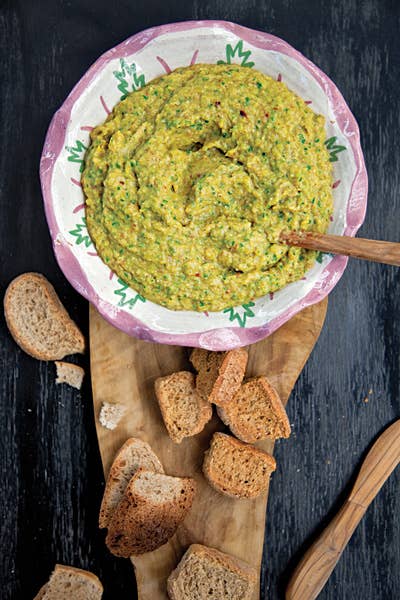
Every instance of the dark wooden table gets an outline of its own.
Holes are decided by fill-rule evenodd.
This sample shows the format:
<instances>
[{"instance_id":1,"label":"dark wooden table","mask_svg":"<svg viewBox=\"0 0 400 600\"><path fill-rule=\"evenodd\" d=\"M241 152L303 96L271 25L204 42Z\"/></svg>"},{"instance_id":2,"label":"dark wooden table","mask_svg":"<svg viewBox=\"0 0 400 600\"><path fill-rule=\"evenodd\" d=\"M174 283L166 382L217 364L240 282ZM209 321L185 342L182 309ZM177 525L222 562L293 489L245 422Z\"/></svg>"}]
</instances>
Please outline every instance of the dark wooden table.
<instances>
[{"instance_id":1,"label":"dark wooden table","mask_svg":"<svg viewBox=\"0 0 400 600\"><path fill-rule=\"evenodd\" d=\"M88 304L67 284L54 259L43 210L38 171L41 149L51 116L90 64L104 51L134 33L153 25L187 19L214 18L230 20L281 36L322 68L338 85L359 122L370 184L368 213L361 235L400 241L400 3L395 0L265 0L164 1L105 0L1 0L0 5L1 82L0 275L1 293L12 278L23 271L41 271L53 282L61 298L86 334L88 329ZM291 570L314 535L341 500L366 449L381 430L400 415L400 270L353 260L330 297L328 317L322 334L288 404L293 436L275 448L279 468L272 481L268 510L261 598L280 599ZM32 360L14 344L1 317L0 356L1 379L0 430L1 466L0 500L1 598L32 598L57 561L90 569L99 575L106 589L105 598L134 598L134 573L128 561L114 559L105 549L96 521L104 483L95 434L89 375L81 393L55 383L54 365ZM387 482L355 534L320 597L326 599L390 600L400 597L400 470ZM88 356L79 361L89 370Z\"/></svg>"}]
</instances>

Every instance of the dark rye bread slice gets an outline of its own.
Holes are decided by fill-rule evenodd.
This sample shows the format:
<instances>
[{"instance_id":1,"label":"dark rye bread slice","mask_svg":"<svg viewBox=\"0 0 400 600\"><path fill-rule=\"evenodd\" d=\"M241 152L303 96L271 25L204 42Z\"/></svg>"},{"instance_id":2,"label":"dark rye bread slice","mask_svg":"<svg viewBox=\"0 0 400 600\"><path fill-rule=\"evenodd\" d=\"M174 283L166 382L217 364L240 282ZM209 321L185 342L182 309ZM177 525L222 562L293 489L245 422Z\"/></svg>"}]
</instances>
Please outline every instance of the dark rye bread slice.
<instances>
[{"instance_id":1,"label":"dark rye bread slice","mask_svg":"<svg viewBox=\"0 0 400 600\"><path fill-rule=\"evenodd\" d=\"M138 555L155 550L166 543L173 535L191 507L195 492L195 483L193 479L174 477L140 469L129 482L122 499L117 508L114 512L109 525L106 543L109 549L114 555L127 558L133 555Z\"/></svg>"},{"instance_id":2,"label":"dark rye bread slice","mask_svg":"<svg viewBox=\"0 0 400 600\"><path fill-rule=\"evenodd\" d=\"M248 353L245 348L241 348L224 352L213 352L196 348L191 353L190 360L197 372L196 381L196 388L201 395L211 403L221 406L223 406L231 400L240 387L243 380L247 364L248 357Z\"/></svg>"},{"instance_id":3,"label":"dark rye bread slice","mask_svg":"<svg viewBox=\"0 0 400 600\"><path fill-rule=\"evenodd\" d=\"M173 441L179 444L183 438L193 436L202 431L205 425L212 417L212 405L198 393L195 386L195 377L191 372L181 371L155 380L155 392L165 425L169 435Z\"/></svg>"},{"instance_id":4,"label":"dark rye bread slice","mask_svg":"<svg viewBox=\"0 0 400 600\"><path fill-rule=\"evenodd\" d=\"M176 569L172 572L168 579L167 588L168 594L171 600L251 600L258 580L256 570L243 561L215 549L198 544L193 544L187 550Z\"/></svg>"},{"instance_id":5,"label":"dark rye bread slice","mask_svg":"<svg viewBox=\"0 0 400 600\"><path fill-rule=\"evenodd\" d=\"M34 273L26 273L14 279L7 288L4 299L4 308L6 321L11 334L18 345L27 353L40 360L59 360L68 355L85 352L85 341L82 334L61 303L53 287L42 274Z\"/></svg>"},{"instance_id":6,"label":"dark rye bread slice","mask_svg":"<svg viewBox=\"0 0 400 600\"><path fill-rule=\"evenodd\" d=\"M212 438L210 448L205 454L203 465L203 472L212 487L223 494L233 497L253 498L264 492L268 486L270 475L276 468L276 462L273 456L254 447L244 443L227 434L216 432Z\"/></svg>"},{"instance_id":7,"label":"dark rye bread slice","mask_svg":"<svg viewBox=\"0 0 400 600\"><path fill-rule=\"evenodd\" d=\"M91 572L68 566L56 564L55 568L48 581L39 591L33 600L100 600L103 593L103 587L99 579Z\"/></svg>"},{"instance_id":8,"label":"dark rye bread slice","mask_svg":"<svg viewBox=\"0 0 400 600\"><path fill-rule=\"evenodd\" d=\"M276 390L265 377L261 376L249 380L242 384L240 388L230 402L223 407L217 407L217 412L222 420L236 437L245 442L251 443L268 438L275 439L289 437L291 430L289 421L284 407Z\"/></svg>"},{"instance_id":9,"label":"dark rye bread slice","mask_svg":"<svg viewBox=\"0 0 400 600\"><path fill-rule=\"evenodd\" d=\"M109 472L100 510L99 521L100 528L107 528L114 512L121 500L128 484L131 479L140 468L160 473L164 473L164 469L158 458L153 451L148 443L133 437L127 440L117 453Z\"/></svg>"}]
</instances>

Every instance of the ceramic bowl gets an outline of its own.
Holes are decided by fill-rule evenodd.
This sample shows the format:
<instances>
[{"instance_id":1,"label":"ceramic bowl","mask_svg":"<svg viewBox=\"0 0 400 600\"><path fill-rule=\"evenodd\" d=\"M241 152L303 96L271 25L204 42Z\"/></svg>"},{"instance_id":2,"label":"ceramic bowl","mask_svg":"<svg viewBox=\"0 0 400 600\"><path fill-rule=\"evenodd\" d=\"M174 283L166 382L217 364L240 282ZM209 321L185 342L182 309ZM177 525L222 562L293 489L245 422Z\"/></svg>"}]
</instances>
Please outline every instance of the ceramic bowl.
<instances>
[{"instance_id":1,"label":"ceramic bowl","mask_svg":"<svg viewBox=\"0 0 400 600\"><path fill-rule=\"evenodd\" d=\"M129 287L106 266L97 254L86 227L83 195L80 178L90 130L103 121L122 97L158 76L181 66L197 63L235 63L256 69L282 81L308 103L315 112L323 114L326 118L327 144L333 166L334 213L329 232L354 236L365 216L367 193L367 177L356 122L335 84L311 62L285 42L277 37L224 21L195 21L166 25L149 29L133 36L101 56L80 80L53 118L48 131L41 160L40 173L46 214L57 260L66 277L79 293L89 300L110 323L132 336L161 343L202 347L213 350L225 350L253 343L270 334L303 308L321 300L334 288L346 266L347 260L344 256L321 255L315 265L302 280L290 284L278 292L220 312L171 311L148 300Z\"/></svg>"}]
</instances>

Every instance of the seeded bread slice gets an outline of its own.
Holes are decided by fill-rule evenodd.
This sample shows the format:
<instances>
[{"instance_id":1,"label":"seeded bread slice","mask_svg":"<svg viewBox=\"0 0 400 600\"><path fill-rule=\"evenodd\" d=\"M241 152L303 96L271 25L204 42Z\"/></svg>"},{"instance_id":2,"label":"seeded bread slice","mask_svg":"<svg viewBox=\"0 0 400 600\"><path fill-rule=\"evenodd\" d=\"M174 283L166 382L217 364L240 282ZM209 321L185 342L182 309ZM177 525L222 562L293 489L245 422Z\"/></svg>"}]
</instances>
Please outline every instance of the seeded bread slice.
<instances>
[{"instance_id":1,"label":"seeded bread slice","mask_svg":"<svg viewBox=\"0 0 400 600\"><path fill-rule=\"evenodd\" d=\"M82 384L84 375L84 369L77 365L70 363L62 361L55 361L56 368L57 372L56 384L60 384L65 383L77 389L81 389Z\"/></svg>"},{"instance_id":2,"label":"seeded bread slice","mask_svg":"<svg viewBox=\"0 0 400 600\"><path fill-rule=\"evenodd\" d=\"M192 351L190 359L197 372L196 383L196 388L201 395L210 402L220 406L225 406L233 397L239 389L244 377L247 364L248 356L247 350L243 348L236 349L226 352L213 352L197 348Z\"/></svg>"},{"instance_id":3,"label":"seeded bread slice","mask_svg":"<svg viewBox=\"0 0 400 600\"><path fill-rule=\"evenodd\" d=\"M205 454L203 465L203 472L212 487L223 494L233 497L241 497L252 498L258 496L267 489L270 475L276 468L276 462L273 456L254 447L244 443L227 434L216 432L213 436L209 450Z\"/></svg>"},{"instance_id":4,"label":"seeded bread slice","mask_svg":"<svg viewBox=\"0 0 400 600\"><path fill-rule=\"evenodd\" d=\"M133 437L127 440L118 452L111 467L107 480L99 515L99 527L104 528L108 526L115 510L122 499L126 488L129 482L134 475L140 468L160 473L164 473L164 469L158 458L153 451L148 443Z\"/></svg>"},{"instance_id":5,"label":"seeded bread slice","mask_svg":"<svg viewBox=\"0 0 400 600\"><path fill-rule=\"evenodd\" d=\"M198 393L195 387L195 377L191 372L181 371L172 374L168 376L156 379L155 384L155 393L159 404L163 419L169 435L173 441L179 444L183 438L193 436L202 431L205 425L212 418L212 408L209 402Z\"/></svg>"},{"instance_id":6,"label":"seeded bread slice","mask_svg":"<svg viewBox=\"0 0 400 600\"><path fill-rule=\"evenodd\" d=\"M214 549L198 544L193 544L187 550L176 569L169 576L167 586L168 594L171 600L251 600L257 581L257 571L242 560Z\"/></svg>"},{"instance_id":7,"label":"seeded bread slice","mask_svg":"<svg viewBox=\"0 0 400 600\"><path fill-rule=\"evenodd\" d=\"M264 376L260 376L249 380L242 385L231 401L222 407L217 407L217 412L224 423L229 426L232 433L242 441L252 443L267 438L276 439L289 437L291 430L289 421L284 407L277 392Z\"/></svg>"},{"instance_id":8,"label":"seeded bread slice","mask_svg":"<svg viewBox=\"0 0 400 600\"><path fill-rule=\"evenodd\" d=\"M42 274L34 273L26 273L14 279L7 288L4 299L5 318L11 334L18 345L27 353L40 360L58 360L75 353L83 353L85 348L84 337L61 303L53 287Z\"/></svg>"},{"instance_id":9,"label":"seeded bread slice","mask_svg":"<svg viewBox=\"0 0 400 600\"><path fill-rule=\"evenodd\" d=\"M194 479L173 477L140 469L133 477L126 488L123 498L114 512L110 522L106 542L109 549L114 555L126 558L133 555L138 555L155 550L166 543L175 533L179 525L184 519L192 504L195 492L195 484Z\"/></svg>"},{"instance_id":10,"label":"seeded bread slice","mask_svg":"<svg viewBox=\"0 0 400 600\"><path fill-rule=\"evenodd\" d=\"M56 564L55 568L48 582L43 586L33 600L100 600L103 593L103 587L100 581L95 575L90 572L72 567Z\"/></svg>"}]
</instances>

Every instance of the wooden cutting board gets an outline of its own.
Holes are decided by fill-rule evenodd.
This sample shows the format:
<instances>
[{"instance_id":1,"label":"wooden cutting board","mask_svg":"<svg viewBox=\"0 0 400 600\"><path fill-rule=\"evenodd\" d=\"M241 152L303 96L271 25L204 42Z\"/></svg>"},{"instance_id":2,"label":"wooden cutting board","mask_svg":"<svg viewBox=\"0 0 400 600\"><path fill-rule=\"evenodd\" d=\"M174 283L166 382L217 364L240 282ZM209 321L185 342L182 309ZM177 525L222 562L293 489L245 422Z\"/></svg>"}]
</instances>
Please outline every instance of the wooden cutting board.
<instances>
[{"instance_id":1,"label":"wooden cutting board","mask_svg":"<svg viewBox=\"0 0 400 600\"><path fill-rule=\"evenodd\" d=\"M214 431L226 429L216 416L199 435L185 440L179 445L172 442L166 433L154 394L153 388L155 377L190 368L188 357L190 352L187 348L149 343L130 337L108 324L91 305L90 310L90 347L92 384L97 433L104 470L106 476L117 451L129 436L136 436L148 442L159 457L167 474L194 477L197 482L197 493L191 511L175 536L165 545L156 551L131 559L135 569L139 600L167 600L166 581L170 572L177 564L188 545L194 542L202 543L232 554L250 563L260 571L264 537L267 493L256 499L232 499L216 493L206 482L201 471L204 452ZM285 405L300 373L318 338L326 315L327 300L303 310L272 335L250 347L247 376L266 375L278 391ZM97 418L103 401L122 403L126 408L126 415L116 429L111 431L102 427ZM267 441L257 445L272 454L274 443ZM259 598L258 588L253 600Z\"/></svg>"}]
</instances>

